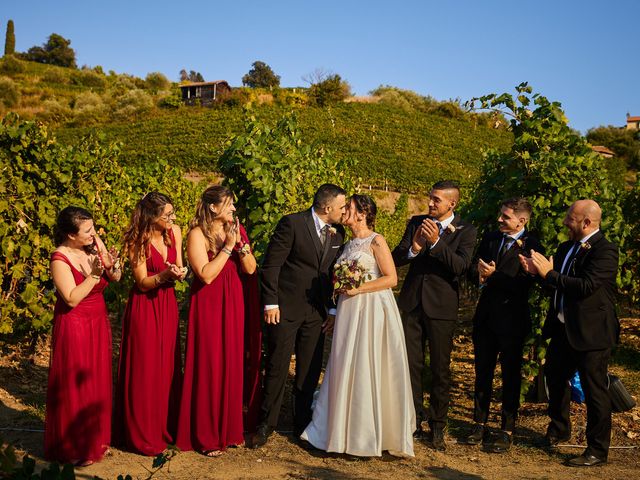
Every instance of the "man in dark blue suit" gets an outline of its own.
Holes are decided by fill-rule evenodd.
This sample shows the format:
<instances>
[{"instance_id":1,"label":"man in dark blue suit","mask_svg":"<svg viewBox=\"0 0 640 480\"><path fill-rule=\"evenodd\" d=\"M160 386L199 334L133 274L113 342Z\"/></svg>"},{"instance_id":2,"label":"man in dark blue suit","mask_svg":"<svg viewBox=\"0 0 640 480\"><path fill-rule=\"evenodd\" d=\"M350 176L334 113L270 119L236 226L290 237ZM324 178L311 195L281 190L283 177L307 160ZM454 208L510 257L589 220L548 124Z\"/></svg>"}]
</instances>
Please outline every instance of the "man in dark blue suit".
<instances>
[{"instance_id":1,"label":"man in dark blue suit","mask_svg":"<svg viewBox=\"0 0 640 480\"><path fill-rule=\"evenodd\" d=\"M540 241L525 228L533 211L530 203L525 198L511 198L502 203L498 219L499 231L489 231L483 237L477 252L473 270L477 274L481 288L481 294L473 320L473 335L475 374L474 403L474 430L467 438L467 444L478 444L488 439L486 425L489 413L495 367L499 357L502 376L502 417L500 430L494 440L487 445L489 450L498 453L505 452L510 449L519 406L523 349L524 342L531 329L531 318L529 308L529 291L536 278L526 273L517 256L533 250L543 252Z\"/></svg>"},{"instance_id":2,"label":"man in dark blue suit","mask_svg":"<svg viewBox=\"0 0 640 480\"><path fill-rule=\"evenodd\" d=\"M611 403L608 394L608 383L607 372L611 349L617 342L619 334L619 324L615 309L616 280L618 265L618 247L606 239L600 229L602 211L594 200L578 200L570 207L563 222L568 231L570 240L560 245L555 256L551 260L536 252L531 252L531 259L520 256L523 266L530 273L537 274L543 279L543 283L553 290L552 303L542 333L551 340L547 353L545 370L549 391L549 410L550 421L546 435L547 443L553 447L571 437L569 380L578 369L585 395L587 410L587 447L583 454L568 461L569 466L586 467L601 464L607 461L611 432Z\"/></svg>"}]
</instances>

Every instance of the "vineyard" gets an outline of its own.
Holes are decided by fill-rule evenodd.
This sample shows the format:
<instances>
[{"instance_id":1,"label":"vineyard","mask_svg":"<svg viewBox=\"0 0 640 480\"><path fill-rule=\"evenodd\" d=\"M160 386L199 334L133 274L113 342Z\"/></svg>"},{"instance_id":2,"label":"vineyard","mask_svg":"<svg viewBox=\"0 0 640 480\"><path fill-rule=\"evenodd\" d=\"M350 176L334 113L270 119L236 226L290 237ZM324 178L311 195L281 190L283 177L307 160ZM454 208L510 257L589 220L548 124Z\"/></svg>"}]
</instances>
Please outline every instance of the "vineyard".
<instances>
[{"instance_id":1,"label":"vineyard","mask_svg":"<svg viewBox=\"0 0 640 480\"><path fill-rule=\"evenodd\" d=\"M405 110L387 105L364 103L346 103L324 108L310 107L294 108L306 143L317 143L333 151L336 156L356 161L355 174L361 178L361 183L406 192L418 192L442 177L454 178L465 184L471 184L476 180L481 168L483 150L490 148L507 149L512 136L503 129L494 129L472 117L450 118L440 115ZM229 137L241 131L244 118L250 114L266 122L274 123L292 108L263 105L248 111L238 108L200 109L181 109L139 122L105 125L100 128L107 140L122 142L122 157L125 162L134 164L160 158L188 169L211 172ZM88 128L62 128L56 133L62 142L70 142L88 133Z\"/></svg>"}]
</instances>

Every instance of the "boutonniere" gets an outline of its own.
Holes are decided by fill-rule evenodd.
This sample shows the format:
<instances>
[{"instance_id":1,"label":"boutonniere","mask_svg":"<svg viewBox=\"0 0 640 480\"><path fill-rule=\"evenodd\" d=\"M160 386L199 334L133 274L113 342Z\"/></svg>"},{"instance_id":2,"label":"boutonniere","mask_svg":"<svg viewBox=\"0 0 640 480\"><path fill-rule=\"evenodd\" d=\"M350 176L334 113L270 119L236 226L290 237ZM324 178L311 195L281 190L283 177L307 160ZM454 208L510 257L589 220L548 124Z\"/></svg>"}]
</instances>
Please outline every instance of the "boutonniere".
<instances>
[{"instance_id":1,"label":"boutonniere","mask_svg":"<svg viewBox=\"0 0 640 480\"><path fill-rule=\"evenodd\" d=\"M515 242L518 247L522 248L524 244L524 243L521 239L517 239Z\"/></svg>"},{"instance_id":2,"label":"boutonniere","mask_svg":"<svg viewBox=\"0 0 640 480\"><path fill-rule=\"evenodd\" d=\"M581 251L585 251L585 252L591 249L592 248L591 244L587 241L583 243L581 243L580 247Z\"/></svg>"},{"instance_id":3,"label":"boutonniere","mask_svg":"<svg viewBox=\"0 0 640 480\"><path fill-rule=\"evenodd\" d=\"M327 231L328 234L333 236L334 235L337 233L337 229L333 226L328 226Z\"/></svg>"},{"instance_id":4,"label":"boutonniere","mask_svg":"<svg viewBox=\"0 0 640 480\"><path fill-rule=\"evenodd\" d=\"M446 227L447 233L453 234L456 230L456 227L452 224L451 223Z\"/></svg>"}]
</instances>

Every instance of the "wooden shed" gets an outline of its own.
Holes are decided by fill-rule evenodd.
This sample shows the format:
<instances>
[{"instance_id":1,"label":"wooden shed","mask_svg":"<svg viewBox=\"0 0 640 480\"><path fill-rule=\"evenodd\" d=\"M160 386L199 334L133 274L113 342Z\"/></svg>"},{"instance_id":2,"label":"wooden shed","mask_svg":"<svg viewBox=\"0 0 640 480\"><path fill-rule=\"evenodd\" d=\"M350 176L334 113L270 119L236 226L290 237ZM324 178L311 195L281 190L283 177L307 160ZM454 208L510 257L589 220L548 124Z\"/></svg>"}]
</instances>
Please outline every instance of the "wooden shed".
<instances>
[{"instance_id":1,"label":"wooden shed","mask_svg":"<svg viewBox=\"0 0 640 480\"><path fill-rule=\"evenodd\" d=\"M204 106L209 106L231 91L231 88L227 82L223 80L219 80L217 81L192 83L180 85L183 102L188 105L194 105L198 104Z\"/></svg>"}]
</instances>

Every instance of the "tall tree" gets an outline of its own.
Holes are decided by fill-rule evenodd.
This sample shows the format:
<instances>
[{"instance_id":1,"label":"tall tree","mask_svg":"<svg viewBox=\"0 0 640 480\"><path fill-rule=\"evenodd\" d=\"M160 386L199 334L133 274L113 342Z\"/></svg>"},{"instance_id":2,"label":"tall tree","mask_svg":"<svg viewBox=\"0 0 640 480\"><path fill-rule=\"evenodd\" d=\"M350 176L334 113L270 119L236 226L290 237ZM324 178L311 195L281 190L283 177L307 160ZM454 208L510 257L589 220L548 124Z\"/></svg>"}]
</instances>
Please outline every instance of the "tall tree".
<instances>
[{"instance_id":1,"label":"tall tree","mask_svg":"<svg viewBox=\"0 0 640 480\"><path fill-rule=\"evenodd\" d=\"M4 53L4 55L13 55L15 52L15 42L14 23L11 19L7 21L6 35Z\"/></svg>"},{"instance_id":2,"label":"tall tree","mask_svg":"<svg viewBox=\"0 0 640 480\"><path fill-rule=\"evenodd\" d=\"M628 168L640 169L640 131L623 129L613 126L601 126L599 127L590 129L587 133L586 138L593 145L601 145L609 148L619 157L625 161Z\"/></svg>"},{"instance_id":3,"label":"tall tree","mask_svg":"<svg viewBox=\"0 0 640 480\"><path fill-rule=\"evenodd\" d=\"M37 46L31 47L24 56L26 60L47 64L62 66L63 67L76 68L75 52L70 46L71 41L66 39L60 35L52 33L49 37L47 42L41 47Z\"/></svg>"},{"instance_id":4,"label":"tall tree","mask_svg":"<svg viewBox=\"0 0 640 480\"><path fill-rule=\"evenodd\" d=\"M270 66L261 61L256 61L252 63L252 68L248 73L243 76L242 81L243 84L252 88L263 88L278 87L280 84L280 76L275 74Z\"/></svg>"},{"instance_id":5,"label":"tall tree","mask_svg":"<svg viewBox=\"0 0 640 480\"><path fill-rule=\"evenodd\" d=\"M187 73L186 69L182 69L179 73L180 78L180 82L205 82L205 80L201 73L191 70Z\"/></svg>"}]
</instances>

